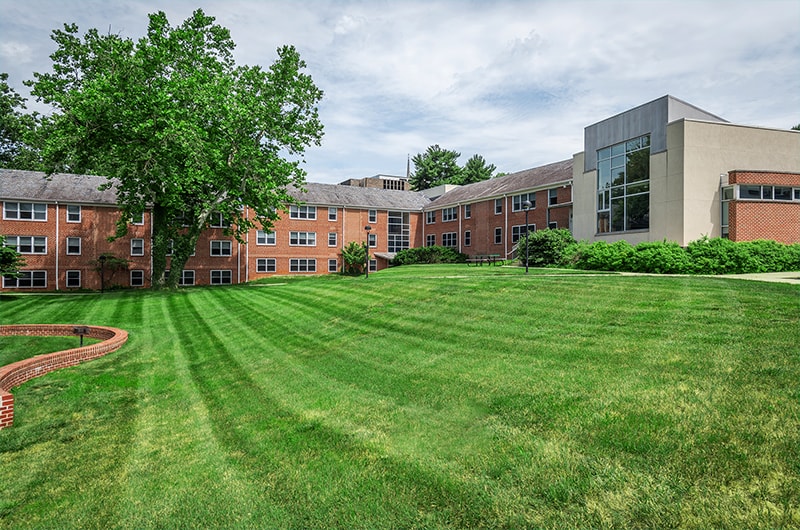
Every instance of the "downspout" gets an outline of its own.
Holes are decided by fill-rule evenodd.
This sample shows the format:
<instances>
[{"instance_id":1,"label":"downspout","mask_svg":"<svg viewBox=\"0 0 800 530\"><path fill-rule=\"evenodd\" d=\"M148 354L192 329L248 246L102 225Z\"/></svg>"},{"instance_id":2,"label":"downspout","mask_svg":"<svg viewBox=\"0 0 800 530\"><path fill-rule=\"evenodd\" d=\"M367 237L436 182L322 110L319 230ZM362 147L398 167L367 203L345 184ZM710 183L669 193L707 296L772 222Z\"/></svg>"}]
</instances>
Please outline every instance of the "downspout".
<instances>
[{"instance_id":1,"label":"downspout","mask_svg":"<svg viewBox=\"0 0 800 530\"><path fill-rule=\"evenodd\" d=\"M463 214L461 206L461 203L457 203L458 227L458 233L457 237L459 242L458 249L459 247L459 253L463 253L463 241L462 220Z\"/></svg>"},{"instance_id":2,"label":"downspout","mask_svg":"<svg viewBox=\"0 0 800 530\"><path fill-rule=\"evenodd\" d=\"M504 194L503 199L504 225L503 234L504 256L505 260L508 256L508 243L509 239L508 226L508 212L509 208L507 200L507 194Z\"/></svg>"},{"instance_id":3,"label":"downspout","mask_svg":"<svg viewBox=\"0 0 800 530\"><path fill-rule=\"evenodd\" d=\"M250 231L248 228L245 238L245 251L246 255L245 272L245 282L249 282L249 239ZM245 208L246 216L249 219L249 208Z\"/></svg>"},{"instance_id":4,"label":"downspout","mask_svg":"<svg viewBox=\"0 0 800 530\"><path fill-rule=\"evenodd\" d=\"M59 218L60 210L58 201L55 202L56 209L55 216L56 214L55 239L56 239L55 246L55 290L58 291L59 289L59 268L60 264L59 255L60 247L59 243L60 239L60 222Z\"/></svg>"}]
</instances>

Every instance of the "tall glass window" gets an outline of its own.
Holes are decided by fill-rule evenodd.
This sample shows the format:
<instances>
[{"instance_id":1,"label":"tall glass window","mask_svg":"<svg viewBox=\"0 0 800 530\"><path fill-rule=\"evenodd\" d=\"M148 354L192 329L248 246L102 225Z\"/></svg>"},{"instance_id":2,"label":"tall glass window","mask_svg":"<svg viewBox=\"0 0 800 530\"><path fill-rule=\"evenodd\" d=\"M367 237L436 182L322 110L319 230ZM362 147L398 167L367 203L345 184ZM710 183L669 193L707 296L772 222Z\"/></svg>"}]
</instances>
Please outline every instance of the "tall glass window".
<instances>
[{"instance_id":1,"label":"tall glass window","mask_svg":"<svg viewBox=\"0 0 800 530\"><path fill-rule=\"evenodd\" d=\"M409 212L392 211L388 211L388 252L397 252L408 249L410 245L410 216Z\"/></svg>"},{"instance_id":2,"label":"tall glass window","mask_svg":"<svg viewBox=\"0 0 800 530\"><path fill-rule=\"evenodd\" d=\"M649 229L649 182L650 136L646 135L602 149L597 152L598 161L597 166L598 191L597 204L597 232L602 233L645 229Z\"/></svg>"}]
</instances>

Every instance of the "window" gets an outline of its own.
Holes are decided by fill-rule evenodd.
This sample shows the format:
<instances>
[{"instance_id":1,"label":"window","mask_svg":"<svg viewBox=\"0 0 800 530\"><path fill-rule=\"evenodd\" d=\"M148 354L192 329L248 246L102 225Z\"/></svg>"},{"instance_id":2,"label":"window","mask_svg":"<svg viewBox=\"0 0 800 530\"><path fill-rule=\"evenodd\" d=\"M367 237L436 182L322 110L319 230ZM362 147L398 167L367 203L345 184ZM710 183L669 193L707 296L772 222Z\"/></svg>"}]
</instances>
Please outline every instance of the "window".
<instances>
[{"instance_id":1,"label":"window","mask_svg":"<svg viewBox=\"0 0 800 530\"><path fill-rule=\"evenodd\" d=\"M66 237L66 254L71 255L81 255L81 237Z\"/></svg>"},{"instance_id":2,"label":"window","mask_svg":"<svg viewBox=\"0 0 800 530\"><path fill-rule=\"evenodd\" d=\"M81 270L66 270L66 288L81 288Z\"/></svg>"},{"instance_id":3,"label":"window","mask_svg":"<svg viewBox=\"0 0 800 530\"><path fill-rule=\"evenodd\" d=\"M262 230L257 230L257 236L256 245L276 245L276 236L275 232L269 232Z\"/></svg>"},{"instance_id":4,"label":"window","mask_svg":"<svg viewBox=\"0 0 800 530\"><path fill-rule=\"evenodd\" d=\"M188 286L195 285L195 270L182 270L180 278L178 284L182 286Z\"/></svg>"},{"instance_id":5,"label":"window","mask_svg":"<svg viewBox=\"0 0 800 530\"><path fill-rule=\"evenodd\" d=\"M464 246L471 246L471 231L465 231L464 234Z\"/></svg>"},{"instance_id":6,"label":"window","mask_svg":"<svg viewBox=\"0 0 800 530\"><path fill-rule=\"evenodd\" d=\"M495 206L494 211L495 209L495 215L497 215L502 214L503 208L503 199L495 199Z\"/></svg>"},{"instance_id":7,"label":"window","mask_svg":"<svg viewBox=\"0 0 800 530\"><path fill-rule=\"evenodd\" d=\"M410 245L410 215L408 212L388 211L388 231L387 248L388 252L398 252L404 250L409 249Z\"/></svg>"},{"instance_id":8,"label":"window","mask_svg":"<svg viewBox=\"0 0 800 530\"><path fill-rule=\"evenodd\" d=\"M316 220L316 206L304 206L290 205L290 219L301 219Z\"/></svg>"},{"instance_id":9,"label":"window","mask_svg":"<svg viewBox=\"0 0 800 530\"><path fill-rule=\"evenodd\" d=\"M471 218L471 206L470 204L466 204L465 206L464 204L464 218L467 219Z\"/></svg>"},{"instance_id":10,"label":"window","mask_svg":"<svg viewBox=\"0 0 800 530\"><path fill-rule=\"evenodd\" d=\"M130 245L131 247L131 256L144 256L144 239L139 238L131 239Z\"/></svg>"},{"instance_id":11,"label":"window","mask_svg":"<svg viewBox=\"0 0 800 530\"><path fill-rule=\"evenodd\" d=\"M531 201L531 208L536 208L536 195L534 191L530 193L521 194L513 196L512 201L512 211L516 212L524 210L524 201Z\"/></svg>"},{"instance_id":12,"label":"window","mask_svg":"<svg viewBox=\"0 0 800 530\"><path fill-rule=\"evenodd\" d=\"M442 209L442 222L446 222L455 221L457 218L457 207L453 207L447 208Z\"/></svg>"},{"instance_id":13,"label":"window","mask_svg":"<svg viewBox=\"0 0 800 530\"><path fill-rule=\"evenodd\" d=\"M757 185L739 185L739 198L749 200L784 201L800 200L800 189L795 189L785 186Z\"/></svg>"},{"instance_id":14,"label":"window","mask_svg":"<svg viewBox=\"0 0 800 530\"><path fill-rule=\"evenodd\" d=\"M650 136L646 135L602 149L597 152L597 184L598 188L597 209L597 232L602 233L649 229L649 186Z\"/></svg>"},{"instance_id":15,"label":"window","mask_svg":"<svg viewBox=\"0 0 800 530\"><path fill-rule=\"evenodd\" d=\"M259 258L256 262L256 268L258 273L265 273L276 272L276 258Z\"/></svg>"},{"instance_id":16,"label":"window","mask_svg":"<svg viewBox=\"0 0 800 530\"><path fill-rule=\"evenodd\" d=\"M210 273L211 285L230 285L232 282L232 270L211 270Z\"/></svg>"},{"instance_id":17,"label":"window","mask_svg":"<svg viewBox=\"0 0 800 530\"><path fill-rule=\"evenodd\" d=\"M210 243L210 256L232 256L232 242L229 240L212 240Z\"/></svg>"},{"instance_id":18,"label":"window","mask_svg":"<svg viewBox=\"0 0 800 530\"><path fill-rule=\"evenodd\" d=\"M368 233L368 246L372 248L377 247L377 234Z\"/></svg>"},{"instance_id":19,"label":"window","mask_svg":"<svg viewBox=\"0 0 800 530\"><path fill-rule=\"evenodd\" d=\"M553 221L549 221L551 222L548 222L548 228L553 230L558 228L558 226L557 222Z\"/></svg>"},{"instance_id":20,"label":"window","mask_svg":"<svg viewBox=\"0 0 800 530\"><path fill-rule=\"evenodd\" d=\"M290 232L290 245L295 246L316 246L316 232Z\"/></svg>"},{"instance_id":21,"label":"window","mask_svg":"<svg viewBox=\"0 0 800 530\"><path fill-rule=\"evenodd\" d=\"M4 219L11 220L22 220L47 221L47 205L43 203L32 203L10 202L4 202Z\"/></svg>"},{"instance_id":22,"label":"window","mask_svg":"<svg viewBox=\"0 0 800 530\"><path fill-rule=\"evenodd\" d=\"M213 212L209 218L209 226L212 228L226 228L230 226L230 221L226 220L221 212Z\"/></svg>"},{"instance_id":23,"label":"window","mask_svg":"<svg viewBox=\"0 0 800 530\"><path fill-rule=\"evenodd\" d=\"M426 214L426 224L434 224L436 221L436 211L427 211Z\"/></svg>"},{"instance_id":24,"label":"window","mask_svg":"<svg viewBox=\"0 0 800 530\"><path fill-rule=\"evenodd\" d=\"M337 245L338 240L337 233L335 232L331 232L329 233L328 234L328 246L332 247L336 247Z\"/></svg>"},{"instance_id":25,"label":"window","mask_svg":"<svg viewBox=\"0 0 800 530\"><path fill-rule=\"evenodd\" d=\"M66 209L67 211L67 222L72 223L77 223L81 222L81 205L67 205Z\"/></svg>"},{"instance_id":26,"label":"window","mask_svg":"<svg viewBox=\"0 0 800 530\"><path fill-rule=\"evenodd\" d=\"M30 271L20 271L17 278L7 276L3 278L3 286L7 288L47 288L47 272L43 270L34 270Z\"/></svg>"},{"instance_id":27,"label":"window","mask_svg":"<svg viewBox=\"0 0 800 530\"><path fill-rule=\"evenodd\" d=\"M328 210L328 220L331 221L337 221L338 211L336 207L329 207Z\"/></svg>"},{"instance_id":28,"label":"window","mask_svg":"<svg viewBox=\"0 0 800 530\"><path fill-rule=\"evenodd\" d=\"M369 262L369 271L372 272L377 271L377 260L373 259L370 259Z\"/></svg>"},{"instance_id":29,"label":"window","mask_svg":"<svg viewBox=\"0 0 800 530\"><path fill-rule=\"evenodd\" d=\"M316 259L307 259L301 258L299 259L290 259L290 272L316 272Z\"/></svg>"},{"instance_id":30,"label":"window","mask_svg":"<svg viewBox=\"0 0 800 530\"><path fill-rule=\"evenodd\" d=\"M338 260L336 259L329 259L328 262L328 272L330 273L334 273L338 272Z\"/></svg>"},{"instance_id":31,"label":"window","mask_svg":"<svg viewBox=\"0 0 800 530\"><path fill-rule=\"evenodd\" d=\"M139 287L144 286L144 270L130 270L130 286L135 287Z\"/></svg>"},{"instance_id":32,"label":"window","mask_svg":"<svg viewBox=\"0 0 800 530\"><path fill-rule=\"evenodd\" d=\"M723 187L721 191L721 237L725 238L729 238L729 222L730 202L734 197L734 187Z\"/></svg>"},{"instance_id":33,"label":"window","mask_svg":"<svg viewBox=\"0 0 800 530\"><path fill-rule=\"evenodd\" d=\"M442 246L454 248L457 247L457 232L453 232L449 233L442 233Z\"/></svg>"},{"instance_id":34,"label":"window","mask_svg":"<svg viewBox=\"0 0 800 530\"><path fill-rule=\"evenodd\" d=\"M5 246L13 248L20 254L47 254L47 238L43 236L7 236L5 239Z\"/></svg>"},{"instance_id":35,"label":"window","mask_svg":"<svg viewBox=\"0 0 800 530\"><path fill-rule=\"evenodd\" d=\"M368 213L368 222L371 223L376 223L377 221L377 211L375 210L369 210Z\"/></svg>"},{"instance_id":36,"label":"window","mask_svg":"<svg viewBox=\"0 0 800 530\"><path fill-rule=\"evenodd\" d=\"M426 246L430 247L431 246L435 246L436 244L436 235L434 234L427 234L426 237Z\"/></svg>"},{"instance_id":37,"label":"window","mask_svg":"<svg viewBox=\"0 0 800 530\"><path fill-rule=\"evenodd\" d=\"M552 206L558 204L558 190L559 189L556 188L548 190L548 204Z\"/></svg>"},{"instance_id":38,"label":"window","mask_svg":"<svg viewBox=\"0 0 800 530\"><path fill-rule=\"evenodd\" d=\"M134 214L132 215L131 220L131 224L136 225L143 225L144 223L144 216L143 212L138 212L140 213Z\"/></svg>"},{"instance_id":39,"label":"window","mask_svg":"<svg viewBox=\"0 0 800 530\"><path fill-rule=\"evenodd\" d=\"M496 227L494 233L494 244L498 245L503 243L502 242L502 228L500 227Z\"/></svg>"},{"instance_id":40,"label":"window","mask_svg":"<svg viewBox=\"0 0 800 530\"><path fill-rule=\"evenodd\" d=\"M521 237L525 234L525 225L518 225L516 226L512 226L512 243L517 243ZM529 224L528 229L531 233L536 231L536 227L535 224Z\"/></svg>"}]
</instances>

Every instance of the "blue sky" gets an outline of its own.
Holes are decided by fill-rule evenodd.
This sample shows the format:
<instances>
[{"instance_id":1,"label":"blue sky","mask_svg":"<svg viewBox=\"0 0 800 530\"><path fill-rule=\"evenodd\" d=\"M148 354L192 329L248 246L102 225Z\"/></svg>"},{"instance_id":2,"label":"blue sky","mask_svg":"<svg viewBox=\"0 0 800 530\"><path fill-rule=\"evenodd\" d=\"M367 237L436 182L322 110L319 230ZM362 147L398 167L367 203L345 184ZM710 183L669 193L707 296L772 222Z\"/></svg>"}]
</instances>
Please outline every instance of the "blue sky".
<instances>
[{"instance_id":1,"label":"blue sky","mask_svg":"<svg viewBox=\"0 0 800 530\"><path fill-rule=\"evenodd\" d=\"M565 159L582 150L583 127L668 93L735 123L788 129L800 121L800 0L555 1L273 0L0 0L0 71L9 73L11 86L27 97L22 81L51 68L51 31L69 22L77 23L82 33L93 27L136 39L146 30L148 13L164 10L173 26L180 24L198 6L232 32L238 64L272 64L279 46L290 43L298 48L316 84L326 92L319 111L326 130L322 146L310 149L305 158L309 181L335 183L346 179L377 174L405 175L407 158L434 144L461 152L460 164L477 153L506 173ZM42 111L32 100L28 107Z\"/></svg>"}]
</instances>

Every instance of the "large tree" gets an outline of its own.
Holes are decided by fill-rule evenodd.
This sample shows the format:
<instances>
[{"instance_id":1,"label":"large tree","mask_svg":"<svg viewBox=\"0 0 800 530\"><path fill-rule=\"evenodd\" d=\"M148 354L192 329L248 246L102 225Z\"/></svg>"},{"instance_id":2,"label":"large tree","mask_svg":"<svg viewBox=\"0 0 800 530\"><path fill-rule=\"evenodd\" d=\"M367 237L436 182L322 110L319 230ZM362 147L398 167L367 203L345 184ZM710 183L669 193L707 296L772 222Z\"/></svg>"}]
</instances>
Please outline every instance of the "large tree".
<instances>
[{"instance_id":1,"label":"large tree","mask_svg":"<svg viewBox=\"0 0 800 530\"><path fill-rule=\"evenodd\" d=\"M461 169L457 161L461 154L455 151L443 149L438 144L428 147L425 153L418 153L412 159L415 169L409 180L412 190L423 190L443 184L451 183L460 177Z\"/></svg>"},{"instance_id":2,"label":"large tree","mask_svg":"<svg viewBox=\"0 0 800 530\"><path fill-rule=\"evenodd\" d=\"M19 254L15 248L11 247L5 246L5 237L0 234L0 279L4 276L16 277L19 273L20 268L25 265L25 259Z\"/></svg>"},{"instance_id":3,"label":"large tree","mask_svg":"<svg viewBox=\"0 0 800 530\"><path fill-rule=\"evenodd\" d=\"M147 35L137 41L91 29L81 39L77 26L68 24L52 33L58 49L52 54L53 73L34 75L32 94L57 109L48 121L49 132L43 150L48 170L93 173L107 176L123 212L116 237L126 234L129 220L150 208L153 228L153 287L175 286L181 274L165 275L168 251L172 252L170 270L181 271L200 234L218 214L230 223L230 232L241 241L246 231L258 225L268 228L291 197L286 190L288 185L303 186L305 173L300 165L307 146L321 142L322 130L317 107L323 92L315 86L296 50L290 46L279 48L277 60L266 71L258 66L236 66L232 53L235 46L228 30L214 23L214 19L199 9L178 27L171 27L163 11L150 15Z\"/></svg>"},{"instance_id":4,"label":"large tree","mask_svg":"<svg viewBox=\"0 0 800 530\"><path fill-rule=\"evenodd\" d=\"M496 169L495 164L487 164L486 160L481 155L475 154L468 160L462 170L458 184L468 184L483 181L491 178Z\"/></svg>"},{"instance_id":5,"label":"large tree","mask_svg":"<svg viewBox=\"0 0 800 530\"><path fill-rule=\"evenodd\" d=\"M33 170L38 169L39 158L37 150L30 146L30 136L36 131L39 115L35 113L31 114L26 113L25 99L16 92L8 83L8 73L0 73L0 167L12 169L24 169Z\"/></svg>"}]
</instances>

